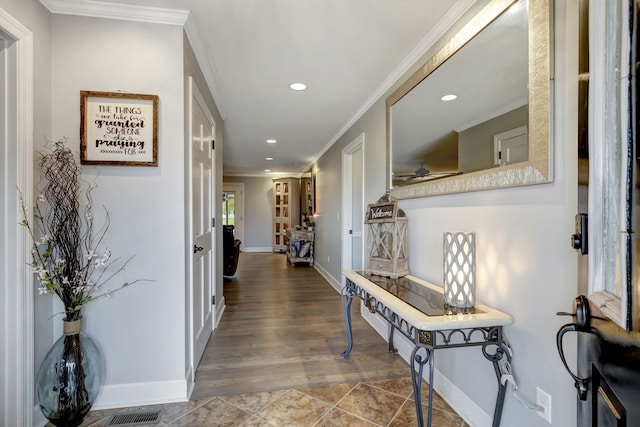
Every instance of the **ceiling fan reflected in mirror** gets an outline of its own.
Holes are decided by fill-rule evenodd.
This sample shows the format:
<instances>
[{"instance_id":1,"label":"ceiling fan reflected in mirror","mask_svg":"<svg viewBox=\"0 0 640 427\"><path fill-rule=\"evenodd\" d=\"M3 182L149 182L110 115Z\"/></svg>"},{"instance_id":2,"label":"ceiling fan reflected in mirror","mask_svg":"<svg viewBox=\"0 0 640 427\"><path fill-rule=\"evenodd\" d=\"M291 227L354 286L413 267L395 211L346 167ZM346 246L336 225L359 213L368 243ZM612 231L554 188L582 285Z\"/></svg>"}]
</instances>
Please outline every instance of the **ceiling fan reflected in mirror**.
<instances>
[{"instance_id":1,"label":"ceiling fan reflected in mirror","mask_svg":"<svg viewBox=\"0 0 640 427\"><path fill-rule=\"evenodd\" d=\"M428 178L441 178L449 176L461 174L462 172L458 171L440 172L433 173L428 169L424 166L424 162L419 162L420 167L411 174L400 174L398 175L394 174L394 178L404 180L402 181L407 181L415 179Z\"/></svg>"}]
</instances>

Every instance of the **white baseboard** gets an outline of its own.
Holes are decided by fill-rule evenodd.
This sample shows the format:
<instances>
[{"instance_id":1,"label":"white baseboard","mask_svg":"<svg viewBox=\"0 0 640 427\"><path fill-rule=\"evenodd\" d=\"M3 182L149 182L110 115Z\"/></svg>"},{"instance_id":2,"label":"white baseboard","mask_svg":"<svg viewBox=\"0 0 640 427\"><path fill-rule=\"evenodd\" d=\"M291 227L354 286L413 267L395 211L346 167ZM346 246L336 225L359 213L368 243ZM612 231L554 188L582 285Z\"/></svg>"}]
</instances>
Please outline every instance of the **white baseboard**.
<instances>
[{"instance_id":1,"label":"white baseboard","mask_svg":"<svg viewBox=\"0 0 640 427\"><path fill-rule=\"evenodd\" d=\"M195 383L194 370L192 366L190 366L186 375L186 377L187 399L190 400L190 399L195 387Z\"/></svg>"},{"instance_id":2,"label":"white baseboard","mask_svg":"<svg viewBox=\"0 0 640 427\"><path fill-rule=\"evenodd\" d=\"M33 410L33 419L32 417L34 427L45 427L48 422L48 421L44 416L38 404L36 403Z\"/></svg>"},{"instance_id":3,"label":"white baseboard","mask_svg":"<svg viewBox=\"0 0 640 427\"><path fill-rule=\"evenodd\" d=\"M442 373L436 369L434 372L434 388L447 403L470 425L476 427L488 427L492 425L492 417L483 410L472 400L465 394ZM362 304L359 304L361 314L364 318L386 342L388 339L388 323L378 315L370 313ZM398 349L398 353L408 365L415 345L400 333L394 333L394 345ZM424 369L423 374L424 380L428 382L428 369ZM359 299L355 298L353 300L359 302ZM354 342L354 348L358 343ZM357 340L356 336L353 341Z\"/></svg>"},{"instance_id":4,"label":"white baseboard","mask_svg":"<svg viewBox=\"0 0 640 427\"><path fill-rule=\"evenodd\" d=\"M219 304L216 304L217 308L216 312L215 317L214 329L216 329L218 326L222 316L226 308L226 301L224 296L224 294L220 300Z\"/></svg>"},{"instance_id":5,"label":"white baseboard","mask_svg":"<svg viewBox=\"0 0 640 427\"><path fill-rule=\"evenodd\" d=\"M117 408L181 402L188 401L187 380L164 381L110 385L103 386L98 396L96 403L93 405L92 410L110 409Z\"/></svg>"},{"instance_id":6,"label":"white baseboard","mask_svg":"<svg viewBox=\"0 0 640 427\"><path fill-rule=\"evenodd\" d=\"M320 265L316 263L314 263L314 267L327 282L335 289L340 293L341 291L341 287L342 287L341 283L337 280L325 269Z\"/></svg>"},{"instance_id":7,"label":"white baseboard","mask_svg":"<svg viewBox=\"0 0 640 427\"><path fill-rule=\"evenodd\" d=\"M180 402L184 402L188 400L187 385L187 381L183 380L127 384L103 386L99 393L98 397L91 410L95 410L110 409ZM43 427L49 422L42 413L39 406L36 404L33 410L33 427ZM192 375L188 374L192 379Z\"/></svg>"},{"instance_id":8,"label":"white baseboard","mask_svg":"<svg viewBox=\"0 0 640 427\"><path fill-rule=\"evenodd\" d=\"M447 378L443 374L436 370L434 374L434 388L440 395L465 421L468 424L475 427L488 427L492 426L493 421L492 417L483 410Z\"/></svg>"},{"instance_id":9,"label":"white baseboard","mask_svg":"<svg viewBox=\"0 0 640 427\"><path fill-rule=\"evenodd\" d=\"M242 252L272 252L274 248L270 247L243 247L242 250Z\"/></svg>"}]
</instances>

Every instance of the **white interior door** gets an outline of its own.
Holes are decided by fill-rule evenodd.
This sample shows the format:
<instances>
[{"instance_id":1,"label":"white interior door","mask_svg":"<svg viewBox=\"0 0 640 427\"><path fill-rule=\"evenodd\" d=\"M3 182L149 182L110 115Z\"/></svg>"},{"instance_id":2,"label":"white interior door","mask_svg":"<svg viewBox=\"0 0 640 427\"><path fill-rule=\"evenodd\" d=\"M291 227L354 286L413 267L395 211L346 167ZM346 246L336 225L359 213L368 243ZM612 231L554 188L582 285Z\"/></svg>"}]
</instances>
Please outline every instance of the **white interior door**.
<instances>
[{"instance_id":1,"label":"white interior door","mask_svg":"<svg viewBox=\"0 0 640 427\"><path fill-rule=\"evenodd\" d=\"M190 270L191 326L192 368L194 373L213 330L214 318L214 293L215 251L213 227L214 191L213 180L214 156L213 143L215 126L212 117L196 87L190 78L191 95L189 99L190 104L190 136L189 140L190 168L190 234L191 240L190 249L191 255Z\"/></svg>"},{"instance_id":2,"label":"white interior door","mask_svg":"<svg viewBox=\"0 0 640 427\"><path fill-rule=\"evenodd\" d=\"M342 156L343 182L342 212L343 220L343 250L342 269L364 269L364 239L363 235L364 219L364 132L343 149Z\"/></svg>"},{"instance_id":3,"label":"white interior door","mask_svg":"<svg viewBox=\"0 0 640 427\"><path fill-rule=\"evenodd\" d=\"M527 161L528 159L528 130L527 126L523 126L498 134L494 136L494 164L500 166Z\"/></svg>"}]
</instances>

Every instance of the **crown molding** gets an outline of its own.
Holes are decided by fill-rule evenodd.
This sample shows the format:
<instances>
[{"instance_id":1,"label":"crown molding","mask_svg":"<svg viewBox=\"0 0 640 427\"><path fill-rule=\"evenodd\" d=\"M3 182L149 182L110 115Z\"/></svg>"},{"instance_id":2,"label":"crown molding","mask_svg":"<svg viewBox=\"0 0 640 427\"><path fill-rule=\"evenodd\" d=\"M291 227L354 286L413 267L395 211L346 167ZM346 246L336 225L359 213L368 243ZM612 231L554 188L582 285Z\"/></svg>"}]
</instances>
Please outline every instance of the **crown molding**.
<instances>
[{"instance_id":1,"label":"crown molding","mask_svg":"<svg viewBox=\"0 0 640 427\"><path fill-rule=\"evenodd\" d=\"M208 53L208 47L204 45L203 40L194 24L193 19L189 19L189 10L182 10L133 5L94 0L39 0L51 13L112 19L182 26L186 35L189 40L213 97L216 101L218 110L223 120L225 119L225 113L222 107L222 96L220 92L215 64Z\"/></svg>"},{"instance_id":2,"label":"crown molding","mask_svg":"<svg viewBox=\"0 0 640 427\"><path fill-rule=\"evenodd\" d=\"M343 126L309 164L312 165L338 141L357 121L405 75L426 53L471 7L478 0L458 0L425 36L409 54L392 72L356 112L352 118Z\"/></svg>"},{"instance_id":3,"label":"crown molding","mask_svg":"<svg viewBox=\"0 0 640 427\"><path fill-rule=\"evenodd\" d=\"M189 10L182 10L143 6L125 4L91 0L39 0L51 13L92 17L162 24L184 26L189 14Z\"/></svg>"}]
</instances>

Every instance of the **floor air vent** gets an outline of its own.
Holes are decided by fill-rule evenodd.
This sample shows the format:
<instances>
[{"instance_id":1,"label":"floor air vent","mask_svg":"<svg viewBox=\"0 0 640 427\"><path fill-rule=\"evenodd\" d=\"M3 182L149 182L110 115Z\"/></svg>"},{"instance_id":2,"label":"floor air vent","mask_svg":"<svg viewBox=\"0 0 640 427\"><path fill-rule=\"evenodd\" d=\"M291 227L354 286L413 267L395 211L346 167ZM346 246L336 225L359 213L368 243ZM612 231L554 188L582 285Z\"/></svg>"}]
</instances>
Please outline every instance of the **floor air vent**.
<instances>
[{"instance_id":1,"label":"floor air vent","mask_svg":"<svg viewBox=\"0 0 640 427\"><path fill-rule=\"evenodd\" d=\"M158 424L162 418L163 410L156 410L154 411L122 412L113 415L106 425L107 426L117 426L122 427L154 424Z\"/></svg>"}]
</instances>

